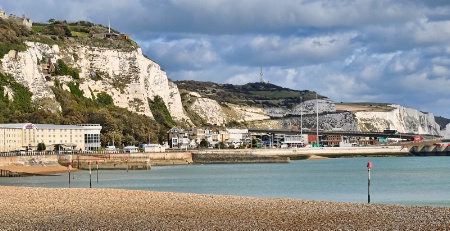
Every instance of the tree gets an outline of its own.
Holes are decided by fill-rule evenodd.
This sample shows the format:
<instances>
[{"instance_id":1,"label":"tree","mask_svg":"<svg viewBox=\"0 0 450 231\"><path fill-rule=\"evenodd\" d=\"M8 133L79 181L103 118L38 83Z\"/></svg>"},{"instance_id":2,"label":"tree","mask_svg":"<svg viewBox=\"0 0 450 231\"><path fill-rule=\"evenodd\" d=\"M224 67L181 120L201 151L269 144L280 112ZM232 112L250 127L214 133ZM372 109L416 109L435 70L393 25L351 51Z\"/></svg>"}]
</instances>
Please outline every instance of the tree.
<instances>
[{"instance_id":1,"label":"tree","mask_svg":"<svg viewBox=\"0 0 450 231\"><path fill-rule=\"evenodd\" d=\"M226 148L226 146L224 142L218 142L215 146L215 148L224 149Z\"/></svg>"},{"instance_id":2,"label":"tree","mask_svg":"<svg viewBox=\"0 0 450 231\"><path fill-rule=\"evenodd\" d=\"M46 145L43 143L38 143L37 150L38 151L42 151L46 150Z\"/></svg>"},{"instance_id":3,"label":"tree","mask_svg":"<svg viewBox=\"0 0 450 231\"><path fill-rule=\"evenodd\" d=\"M164 125L167 127L171 127L176 126L175 122L172 118L165 104L163 99L159 96L158 95L154 97L154 101L149 99L149 103L150 109L153 115L155 120L160 124Z\"/></svg>"},{"instance_id":4,"label":"tree","mask_svg":"<svg viewBox=\"0 0 450 231\"><path fill-rule=\"evenodd\" d=\"M208 146L208 142L204 139L202 139L199 145L201 149L202 148L207 148Z\"/></svg>"},{"instance_id":5,"label":"tree","mask_svg":"<svg viewBox=\"0 0 450 231\"><path fill-rule=\"evenodd\" d=\"M257 143L258 143L256 139L252 139L252 148L257 148Z\"/></svg>"},{"instance_id":6,"label":"tree","mask_svg":"<svg viewBox=\"0 0 450 231\"><path fill-rule=\"evenodd\" d=\"M114 104L113 98L109 94L105 92L102 92L97 94L97 99L96 99L99 104L103 106L112 105Z\"/></svg>"}]
</instances>

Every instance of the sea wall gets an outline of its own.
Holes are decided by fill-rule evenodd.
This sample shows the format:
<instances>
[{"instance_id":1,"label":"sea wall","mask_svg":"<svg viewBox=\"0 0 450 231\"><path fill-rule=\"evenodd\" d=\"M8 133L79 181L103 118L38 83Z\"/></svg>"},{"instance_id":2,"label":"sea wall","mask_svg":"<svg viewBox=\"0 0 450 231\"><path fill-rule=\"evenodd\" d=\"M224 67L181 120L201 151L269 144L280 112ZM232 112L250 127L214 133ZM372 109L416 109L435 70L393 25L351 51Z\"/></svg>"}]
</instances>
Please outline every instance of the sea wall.
<instances>
[{"instance_id":1,"label":"sea wall","mask_svg":"<svg viewBox=\"0 0 450 231\"><path fill-rule=\"evenodd\" d=\"M192 153L192 159L194 163L209 164L235 163L289 163L291 158L284 156L261 155L249 154L225 153Z\"/></svg>"},{"instance_id":2,"label":"sea wall","mask_svg":"<svg viewBox=\"0 0 450 231\"><path fill-rule=\"evenodd\" d=\"M192 163L192 156L190 152L171 152L153 153L147 152L149 153L132 153L110 154L72 155L62 155L58 156L58 160L61 165L66 166L72 163L72 167L85 170L89 168L89 162L91 162L91 168L97 168L97 162L99 169L108 170L116 169L149 170L151 166L170 165L183 165Z\"/></svg>"},{"instance_id":3,"label":"sea wall","mask_svg":"<svg viewBox=\"0 0 450 231\"><path fill-rule=\"evenodd\" d=\"M413 146L410 150L410 151L413 155L420 156L450 156L450 147L446 146L430 146L427 145L423 146Z\"/></svg>"},{"instance_id":4,"label":"sea wall","mask_svg":"<svg viewBox=\"0 0 450 231\"><path fill-rule=\"evenodd\" d=\"M58 163L58 159L56 155L32 155L28 156L0 156L0 166L52 166L59 165Z\"/></svg>"}]
</instances>

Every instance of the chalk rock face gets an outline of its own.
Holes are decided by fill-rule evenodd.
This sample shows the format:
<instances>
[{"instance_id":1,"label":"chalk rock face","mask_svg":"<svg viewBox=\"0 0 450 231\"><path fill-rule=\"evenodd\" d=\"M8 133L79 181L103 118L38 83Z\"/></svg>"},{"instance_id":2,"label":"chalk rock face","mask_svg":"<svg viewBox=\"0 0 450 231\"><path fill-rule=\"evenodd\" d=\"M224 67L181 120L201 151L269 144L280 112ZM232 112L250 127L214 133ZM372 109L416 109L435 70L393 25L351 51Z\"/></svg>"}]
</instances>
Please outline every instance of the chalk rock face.
<instances>
[{"instance_id":1,"label":"chalk rock face","mask_svg":"<svg viewBox=\"0 0 450 231\"><path fill-rule=\"evenodd\" d=\"M307 129L316 129L318 119L319 123L319 129L329 130L338 129L344 131L358 131L358 125L354 117L353 113L349 112L342 112L340 113L332 113L319 115L317 119L316 115L309 115L301 117L297 117L287 118L280 120L280 129L293 129L295 125L295 127Z\"/></svg>"},{"instance_id":2,"label":"chalk rock face","mask_svg":"<svg viewBox=\"0 0 450 231\"><path fill-rule=\"evenodd\" d=\"M270 117L264 114L264 111L260 108L237 105L230 105L224 106L220 105L217 101L207 98L202 97L197 93L191 91L190 96L195 99L190 107L192 111L193 111L202 118L203 118L206 123L214 125L214 124L219 125L232 121L240 122L270 119Z\"/></svg>"},{"instance_id":3,"label":"chalk rock face","mask_svg":"<svg viewBox=\"0 0 450 231\"><path fill-rule=\"evenodd\" d=\"M59 59L63 60L67 65L78 70L80 75L80 89L84 91L84 96L90 98L98 93L105 92L112 96L115 105L142 114L153 117L149 107L148 99L152 100L158 95L163 99L174 120L189 120L183 111L180 94L176 85L168 79L167 75L158 64L145 57L139 48L131 50L125 50L83 46L66 46L62 48L56 45L50 46L46 44L31 42L27 42L28 49L24 52L10 53L1 60L3 71L12 75L20 83L28 87L33 94L33 99L50 98L55 97L50 88L54 83L56 77L63 85L75 80L68 76L50 76L41 66L41 62L48 62L55 65Z\"/></svg>"},{"instance_id":4,"label":"chalk rock face","mask_svg":"<svg viewBox=\"0 0 450 231\"><path fill-rule=\"evenodd\" d=\"M270 119L270 117L264 113L264 110L260 108L245 106L233 105L229 107L235 112L238 123L239 122L250 121L262 120L266 120Z\"/></svg>"},{"instance_id":5,"label":"chalk rock face","mask_svg":"<svg viewBox=\"0 0 450 231\"><path fill-rule=\"evenodd\" d=\"M320 113L330 112L334 112L336 111L336 107L332 100L328 98L325 98L321 99L317 99L309 100L302 102L291 109L286 109L277 107L267 108L264 110L267 115L273 117L283 117L287 115L297 115L304 114L302 115L311 114Z\"/></svg>"},{"instance_id":6,"label":"chalk rock face","mask_svg":"<svg viewBox=\"0 0 450 231\"><path fill-rule=\"evenodd\" d=\"M393 129L399 132L404 133L427 134L436 135L440 135L440 126L435 121L433 113L424 113L412 108L408 108L398 105L389 105L395 109L385 112L356 112L355 116L361 131L376 131L381 132L385 129Z\"/></svg>"},{"instance_id":7,"label":"chalk rock face","mask_svg":"<svg viewBox=\"0 0 450 231\"><path fill-rule=\"evenodd\" d=\"M197 98L193 103L190 108L197 114L204 119L205 122L214 125L214 124L219 125L223 124L224 123L226 118L225 114L220 105L217 101L207 98Z\"/></svg>"},{"instance_id":8,"label":"chalk rock face","mask_svg":"<svg viewBox=\"0 0 450 231\"><path fill-rule=\"evenodd\" d=\"M442 130L441 132L441 136L442 136L446 139L450 139L450 124L447 124L445 130Z\"/></svg>"}]
</instances>

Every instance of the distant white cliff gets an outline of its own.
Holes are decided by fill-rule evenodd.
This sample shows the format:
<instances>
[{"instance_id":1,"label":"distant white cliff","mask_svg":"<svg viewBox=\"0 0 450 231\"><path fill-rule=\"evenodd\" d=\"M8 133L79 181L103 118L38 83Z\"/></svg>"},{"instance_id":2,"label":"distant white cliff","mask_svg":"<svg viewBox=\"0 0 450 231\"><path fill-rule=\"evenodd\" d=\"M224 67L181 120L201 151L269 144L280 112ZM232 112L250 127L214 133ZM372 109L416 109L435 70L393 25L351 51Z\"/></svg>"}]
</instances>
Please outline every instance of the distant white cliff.
<instances>
[{"instance_id":1,"label":"distant white cliff","mask_svg":"<svg viewBox=\"0 0 450 231\"><path fill-rule=\"evenodd\" d=\"M393 110L385 112L356 112L355 116L361 131L382 131L385 129L394 129L402 133L428 134L433 135L440 135L440 126L435 121L434 115L431 113L424 113L412 108L409 108L398 105L388 105L394 108Z\"/></svg>"}]
</instances>

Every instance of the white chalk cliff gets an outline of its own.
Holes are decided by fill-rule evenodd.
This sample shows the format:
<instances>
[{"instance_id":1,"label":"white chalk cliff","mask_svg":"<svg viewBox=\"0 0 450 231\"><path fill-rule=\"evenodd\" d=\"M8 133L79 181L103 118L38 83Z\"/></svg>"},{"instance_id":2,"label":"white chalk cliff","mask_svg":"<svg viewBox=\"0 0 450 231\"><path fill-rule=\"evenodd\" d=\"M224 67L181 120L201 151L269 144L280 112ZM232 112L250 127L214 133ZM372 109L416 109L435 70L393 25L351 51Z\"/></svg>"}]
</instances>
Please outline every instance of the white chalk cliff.
<instances>
[{"instance_id":1,"label":"white chalk cliff","mask_svg":"<svg viewBox=\"0 0 450 231\"><path fill-rule=\"evenodd\" d=\"M23 52L12 51L1 60L1 70L12 75L18 82L28 87L33 94L33 100L45 98L55 98L50 86L54 85L53 76L47 78L39 64L39 60L50 59L51 63L56 63L59 58L68 65L80 71L80 89L84 91L84 96L90 98L98 93L105 92L112 96L115 105L142 114L153 117L149 107L148 99L153 100L156 95L160 96L164 101L170 113L175 120L182 121L189 121L183 110L179 91L176 85L168 79L166 74L159 65L143 55L140 48L129 51L78 45L60 47L56 45L50 46L46 44L31 42L26 42L28 49ZM57 76L61 83L67 83L73 81L71 76ZM93 80L101 76L101 79Z\"/></svg>"},{"instance_id":2,"label":"white chalk cliff","mask_svg":"<svg viewBox=\"0 0 450 231\"><path fill-rule=\"evenodd\" d=\"M84 96L90 98L98 93L105 92L112 96L115 105L142 114L153 117L149 107L149 99L153 100L157 95L163 99L172 117L177 121L183 121L191 125L190 120L184 111L178 86L169 80L166 74L159 65L143 55L140 48L127 50L92 47L80 45L59 47L35 42L27 42L28 50L21 52L11 51L1 59L0 71L11 74L18 82L28 87L33 94L33 100L46 99L54 99L55 96L50 88L54 83L54 78L58 78L68 90L67 83L74 81L71 76L50 76L43 71L40 62L47 59L54 63L61 58L67 65L79 70L80 78L80 89L84 91ZM221 103L194 92L189 92L189 108L209 124L223 124L231 121L242 122L261 122L252 124L263 127L278 128L291 128L295 125L300 125L299 116L303 114L305 127L315 127L316 120L315 116L317 107L319 111L319 127L325 129L339 128L345 130L374 131L382 131L386 129L394 129L404 133L441 135L440 126L436 123L432 113L425 113L398 105L390 105L393 109L389 111L361 112L336 112L336 107L332 100L327 98L305 101L290 109L282 108L264 108ZM444 131L443 135L450 136ZM7 93L11 91L4 89Z\"/></svg>"},{"instance_id":3,"label":"white chalk cliff","mask_svg":"<svg viewBox=\"0 0 450 231\"><path fill-rule=\"evenodd\" d=\"M388 105L394 108L393 110L386 112L356 112L355 114L359 127L361 131L382 131L385 129L393 129L403 133L427 134L434 135L440 135L440 126L435 121L435 116L431 113L424 113L412 108L409 108L398 105Z\"/></svg>"}]
</instances>

